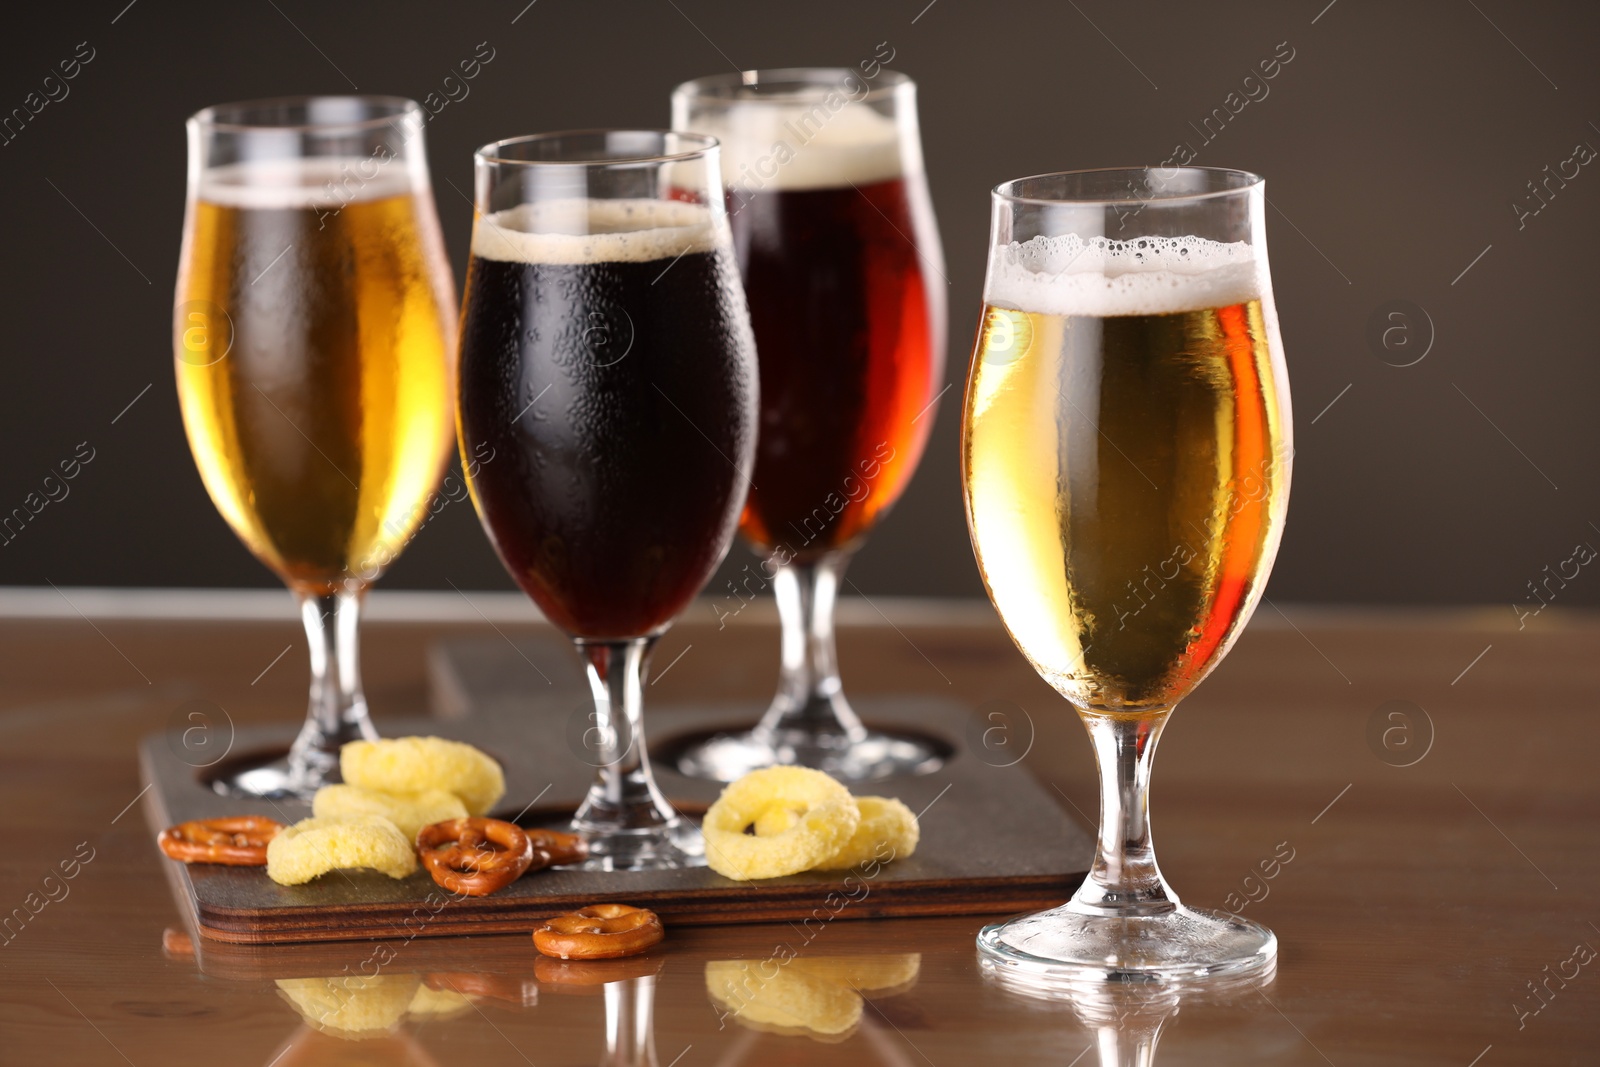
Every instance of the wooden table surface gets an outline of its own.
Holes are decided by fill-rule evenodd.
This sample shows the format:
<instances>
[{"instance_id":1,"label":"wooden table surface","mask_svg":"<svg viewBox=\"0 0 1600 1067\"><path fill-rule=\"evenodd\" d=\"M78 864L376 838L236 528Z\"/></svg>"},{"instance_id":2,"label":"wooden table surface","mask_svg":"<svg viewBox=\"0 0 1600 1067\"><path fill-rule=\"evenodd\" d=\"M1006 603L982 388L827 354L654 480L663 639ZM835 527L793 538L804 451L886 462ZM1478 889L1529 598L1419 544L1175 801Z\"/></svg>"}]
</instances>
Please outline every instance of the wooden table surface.
<instances>
[{"instance_id":1,"label":"wooden table surface","mask_svg":"<svg viewBox=\"0 0 1600 1067\"><path fill-rule=\"evenodd\" d=\"M1282 942L1277 978L1264 988L1168 1001L1034 1001L984 982L975 964L976 918L834 921L804 947L803 957L877 957L885 968L918 970L909 990L866 993L861 1025L842 1043L760 1030L721 1016L706 994L709 961L764 958L797 934L788 927L705 927L672 931L658 977L584 997L545 986L535 1007L483 1004L447 1019L407 1022L390 1038L350 1042L309 1030L273 981L274 966L317 978L372 955L372 944L347 944L326 957L218 959L168 958L161 942L179 918L138 804L136 739L180 722L187 701L213 701L235 724L296 719L303 709L304 643L287 605L263 619L142 618L120 598L78 595L73 610L32 617L37 598L0 598L0 917L24 909L0 937L0 1064L400 1063L549 1065L600 1061L608 1019L653 996L653 1052L630 1061L681 1067L782 1063L922 1065L1110 1063L1167 1013L1157 1064L1597 1064L1600 1055L1600 788L1597 777L1600 617L1548 611L1519 631L1509 609L1448 612L1349 611L1266 605L1225 664L1173 717L1156 763L1153 815L1162 868L1186 903L1237 908L1274 929ZM1011 741L1041 781L1088 824L1096 810L1095 776L1081 727L1022 661L985 606L903 602L847 605L840 653L850 693L935 693L1010 712ZM760 699L770 691L776 672L776 629L765 605L750 606L721 630L699 604L659 647L649 700ZM365 634L366 689L378 720L428 711L427 648L441 634L525 634L533 623L415 596L404 610L377 611ZM535 956L526 936L404 944L385 974L475 971L533 980ZM64 860L75 878L49 878Z\"/></svg>"}]
</instances>

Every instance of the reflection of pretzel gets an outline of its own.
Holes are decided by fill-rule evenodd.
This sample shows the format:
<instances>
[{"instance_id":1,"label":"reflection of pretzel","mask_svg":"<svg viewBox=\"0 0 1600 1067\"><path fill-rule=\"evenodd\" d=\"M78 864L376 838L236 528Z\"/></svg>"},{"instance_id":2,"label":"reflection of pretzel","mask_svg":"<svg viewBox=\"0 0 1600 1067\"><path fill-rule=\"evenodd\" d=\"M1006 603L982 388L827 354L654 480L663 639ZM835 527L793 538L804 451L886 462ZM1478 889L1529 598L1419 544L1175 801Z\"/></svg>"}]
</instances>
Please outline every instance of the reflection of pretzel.
<instances>
[{"instance_id":1,"label":"reflection of pretzel","mask_svg":"<svg viewBox=\"0 0 1600 1067\"><path fill-rule=\"evenodd\" d=\"M163 830L158 836L158 845L168 857L187 863L209 863L239 866L264 866L267 861L267 845L283 828L283 824L264 816L249 815L188 821Z\"/></svg>"},{"instance_id":2,"label":"reflection of pretzel","mask_svg":"<svg viewBox=\"0 0 1600 1067\"><path fill-rule=\"evenodd\" d=\"M544 990L553 993L574 993L590 991L608 983L652 976L660 972L666 961L659 954L626 959L566 960L541 956L535 962L535 975Z\"/></svg>"},{"instance_id":3,"label":"reflection of pretzel","mask_svg":"<svg viewBox=\"0 0 1600 1067\"><path fill-rule=\"evenodd\" d=\"M421 860L436 883L452 892L472 896L488 895L518 879L535 861L535 850L527 835L511 822L475 817L445 821L421 828L416 843ZM540 853L541 867L548 863L547 854Z\"/></svg>"},{"instance_id":4,"label":"reflection of pretzel","mask_svg":"<svg viewBox=\"0 0 1600 1067\"><path fill-rule=\"evenodd\" d=\"M593 905L546 920L533 931L533 942L540 953L564 959L607 959L638 954L660 942L664 936L662 925L654 912L625 905L608 903Z\"/></svg>"},{"instance_id":5,"label":"reflection of pretzel","mask_svg":"<svg viewBox=\"0 0 1600 1067\"><path fill-rule=\"evenodd\" d=\"M586 841L578 835L554 830L536 828L525 831L536 850L546 853L549 857L548 865L561 866L580 862L587 858L588 850Z\"/></svg>"},{"instance_id":6,"label":"reflection of pretzel","mask_svg":"<svg viewBox=\"0 0 1600 1067\"><path fill-rule=\"evenodd\" d=\"M429 989L453 991L467 997L495 999L518 1007L528 1007L537 1004L539 987L533 980L498 974L455 972L438 972L426 975L424 980Z\"/></svg>"}]
</instances>

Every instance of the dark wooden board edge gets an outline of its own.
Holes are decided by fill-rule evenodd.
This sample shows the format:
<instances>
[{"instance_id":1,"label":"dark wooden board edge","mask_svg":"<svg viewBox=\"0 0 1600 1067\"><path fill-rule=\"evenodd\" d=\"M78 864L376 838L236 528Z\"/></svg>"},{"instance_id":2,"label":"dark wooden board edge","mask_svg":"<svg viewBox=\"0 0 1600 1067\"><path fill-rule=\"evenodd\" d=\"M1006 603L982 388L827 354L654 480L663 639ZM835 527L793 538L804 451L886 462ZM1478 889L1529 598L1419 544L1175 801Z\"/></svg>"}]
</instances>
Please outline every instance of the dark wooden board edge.
<instances>
[{"instance_id":1,"label":"dark wooden board edge","mask_svg":"<svg viewBox=\"0 0 1600 1067\"><path fill-rule=\"evenodd\" d=\"M732 908L728 901L655 893L627 894L627 902L656 911L667 925L702 926L774 922L799 922L1002 913L1055 905L1069 896L1072 888L1054 876L1007 880L1004 893L995 893L993 883L898 883L895 890L905 892L905 898L874 903L870 896L835 909L813 897L764 895ZM418 928L408 927L389 914L362 920L356 908L339 912L338 925L319 928L302 919L289 923L243 909L231 915L204 908L197 910L199 930L205 937L237 944L274 944L289 941L329 941L487 934L528 933L541 918L606 899L576 898L553 901L549 910L507 906L503 914L482 910L449 919L440 911Z\"/></svg>"}]
</instances>

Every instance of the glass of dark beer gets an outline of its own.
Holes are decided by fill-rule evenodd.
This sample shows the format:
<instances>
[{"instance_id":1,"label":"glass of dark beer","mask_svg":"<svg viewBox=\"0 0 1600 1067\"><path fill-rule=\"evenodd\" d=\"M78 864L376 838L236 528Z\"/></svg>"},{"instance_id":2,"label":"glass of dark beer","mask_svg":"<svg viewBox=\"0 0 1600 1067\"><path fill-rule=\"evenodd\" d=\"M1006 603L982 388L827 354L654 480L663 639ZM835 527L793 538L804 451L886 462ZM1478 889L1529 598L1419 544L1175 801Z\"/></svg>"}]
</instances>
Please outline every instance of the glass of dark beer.
<instances>
[{"instance_id":1,"label":"glass of dark beer","mask_svg":"<svg viewBox=\"0 0 1600 1067\"><path fill-rule=\"evenodd\" d=\"M476 215L461 325L458 428L462 455L481 458L469 467L469 485L480 519L507 570L550 620L572 638L588 672L600 771L572 826L589 842L590 866L602 869L659 869L703 865L700 831L670 807L653 780L641 725L642 690L650 649L721 563L734 535L753 465L758 379L747 307L738 279L715 139L661 131L580 131L519 138L488 145L476 154Z\"/></svg>"},{"instance_id":2,"label":"glass of dark beer","mask_svg":"<svg viewBox=\"0 0 1600 1067\"><path fill-rule=\"evenodd\" d=\"M423 109L413 101L391 97L295 97L207 107L189 120L188 198L174 312L175 379L188 441L207 492L238 537L297 597L311 653L312 682L307 718L286 759L240 767L212 782L219 792L309 798L323 784L338 781L338 748L349 740L376 738L360 682L357 636L364 591L401 552L425 519L450 454L455 322L454 286L437 220L426 161Z\"/></svg>"},{"instance_id":3,"label":"glass of dark beer","mask_svg":"<svg viewBox=\"0 0 1600 1067\"><path fill-rule=\"evenodd\" d=\"M781 674L776 698L753 731L718 736L683 753L678 766L685 774L728 781L771 763L812 765L849 781L931 771L940 763L936 750L919 738L867 729L842 695L831 612L847 561L907 486L923 451L942 387L947 301L941 251L923 168L913 81L869 62L861 69L796 69L746 72L687 81L673 95L673 128L706 132L721 140L730 219L760 355L761 405L755 472L739 527L775 589L783 627Z\"/></svg>"}]
</instances>

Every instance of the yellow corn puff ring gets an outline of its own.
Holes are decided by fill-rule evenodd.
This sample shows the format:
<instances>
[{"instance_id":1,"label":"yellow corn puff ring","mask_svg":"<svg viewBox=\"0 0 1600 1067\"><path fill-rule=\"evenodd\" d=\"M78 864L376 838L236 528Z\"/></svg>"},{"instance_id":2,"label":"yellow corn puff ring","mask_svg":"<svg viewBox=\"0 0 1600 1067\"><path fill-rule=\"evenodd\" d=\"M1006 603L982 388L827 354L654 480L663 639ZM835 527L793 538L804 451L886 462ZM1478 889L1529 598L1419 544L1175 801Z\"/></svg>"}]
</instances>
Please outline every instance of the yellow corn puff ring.
<instances>
[{"instance_id":1,"label":"yellow corn puff ring","mask_svg":"<svg viewBox=\"0 0 1600 1067\"><path fill-rule=\"evenodd\" d=\"M801 872L838 853L851 839L861 818L855 801L844 786L819 770L783 765L754 771L727 786L706 814L702 824L708 864L715 872L736 880L777 877ZM793 811L795 822L763 836L755 823L773 806ZM769 831L786 822L769 816L763 823Z\"/></svg>"},{"instance_id":2,"label":"yellow corn puff ring","mask_svg":"<svg viewBox=\"0 0 1600 1067\"><path fill-rule=\"evenodd\" d=\"M414 872L418 866L412 845L389 819L374 815L360 815L346 818L309 818L286 828L269 843L267 851L267 873L272 880L283 885L303 884L336 869L371 868L398 880Z\"/></svg>"},{"instance_id":3,"label":"yellow corn puff ring","mask_svg":"<svg viewBox=\"0 0 1600 1067\"><path fill-rule=\"evenodd\" d=\"M862 1017L863 999L846 985L794 971L789 966L770 960L753 965L746 960L708 961L705 976L708 996L716 1006L741 1025L762 1031L808 1036L821 1041L839 1040L853 1031Z\"/></svg>"},{"instance_id":4,"label":"yellow corn puff ring","mask_svg":"<svg viewBox=\"0 0 1600 1067\"><path fill-rule=\"evenodd\" d=\"M359 815L377 815L389 819L409 841L415 842L419 829L435 823L467 817L467 807L456 794L440 789L411 793L392 793L345 784L336 784L319 788L313 799L313 815L319 818L342 818Z\"/></svg>"},{"instance_id":5,"label":"yellow corn puff ring","mask_svg":"<svg viewBox=\"0 0 1600 1067\"><path fill-rule=\"evenodd\" d=\"M337 1036L354 1037L370 1036L396 1028L410 1005L420 985L420 976L407 974L324 978L278 979L276 984L280 993L312 1027Z\"/></svg>"},{"instance_id":6,"label":"yellow corn puff ring","mask_svg":"<svg viewBox=\"0 0 1600 1067\"><path fill-rule=\"evenodd\" d=\"M367 789L395 793L414 793L437 789L453 793L465 803L469 816L484 816L505 792L503 771L497 762L471 745L436 737L403 737L346 743L340 750L340 770L345 783Z\"/></svg>"},{"instance_id":7,"label":"yellow corn puff ring","mask_svg":"<svg viewBox=\"0 0 1600 1067\"><path fill-rule=\"evenodd\" d=\"M787 803L779 802L769 805L761 811L753 821L752 825L755 835L762 837L772 837L787 831L799 822L803 811Z\"/></svg>"},{"instance_id":8,"label":"yellow corn puff ring","mask_svg":"<svg viewBox=\"0 0 1600 1067\"><path fill-rule=\"evenodd\" d=\"M817 870L850 870L874 860L881 863L908 857L914 852L920 837L918 821L909 808L897 799L867 796L855 798L860 818L852 837L838 852L813 866Z\"/></svg>"}]
</instances>

